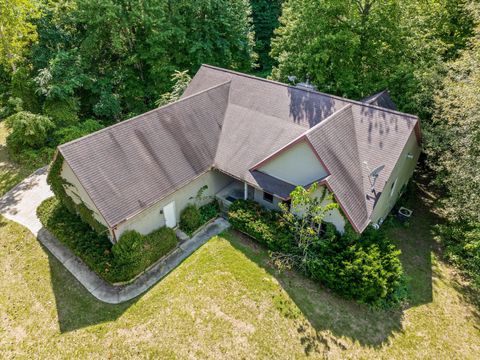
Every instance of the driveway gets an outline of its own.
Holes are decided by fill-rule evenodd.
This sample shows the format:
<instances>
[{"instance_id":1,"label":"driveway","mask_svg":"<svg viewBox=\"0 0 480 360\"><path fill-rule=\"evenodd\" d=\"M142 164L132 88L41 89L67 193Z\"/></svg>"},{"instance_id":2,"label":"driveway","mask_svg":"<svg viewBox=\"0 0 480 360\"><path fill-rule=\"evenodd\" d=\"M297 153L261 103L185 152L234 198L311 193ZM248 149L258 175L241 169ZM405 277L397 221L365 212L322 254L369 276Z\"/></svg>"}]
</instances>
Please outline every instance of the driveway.
<instances>
[{"instance_id":1,"label":"driveway","mask_svg":"<svg viewBox=\"0 0 480 360\"><path fill-rule=\"evenodd\" d=\"M17 222L26 227L36 236L37 236L42 226L36 215L36 209L43 201L54 195L46 181L48 170L49 168L45 167L38 170L20 183L0 198L0 214L6 218Z\"/></svg>"}]
</instances>

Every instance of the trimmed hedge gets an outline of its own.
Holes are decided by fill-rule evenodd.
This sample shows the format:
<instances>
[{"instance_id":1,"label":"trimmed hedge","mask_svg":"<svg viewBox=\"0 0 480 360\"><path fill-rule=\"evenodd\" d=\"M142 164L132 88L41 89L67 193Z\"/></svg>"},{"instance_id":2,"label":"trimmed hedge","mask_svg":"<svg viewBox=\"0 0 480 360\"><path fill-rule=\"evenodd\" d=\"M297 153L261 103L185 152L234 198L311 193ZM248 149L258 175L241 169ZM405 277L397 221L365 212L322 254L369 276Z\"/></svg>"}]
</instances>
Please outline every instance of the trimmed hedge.
<instances>
[{"instance_id":1,"label":"trimmed hedge","mask_svg":"<svg viewBox=\"0 0 480 360\"><path fill-rule=\"evenodd\" d=\"M295 244L294 237L287 225L282 221L281 214L276 211L268 210L256 202L249 200L237 200L230 206L228 214L229 221L232 227L247 234L259 242L267 246L270 250L279 252L294 253L297 249Z\"/></svg>"},{"instance_id":2,"label":"trimmed hedge","mask_svg":"<svg viewBox=\"0 0 480 360\"><path fill-rule=\"evenodd\" d=\"M398 303L403 300L404 284L403 271L399 257L400 251L393 245L382 231L368 228L360 235L354 232L351 227L347 227L345 234L323 239L319 243L312 251L305 265L307 275L313 279L318 281L344 297L359 300L360 302L382 306Z\"/></svg>"},{"instance_id":3,"label":"trimmed hedge","mask_svg":"<svg viewBox=\"0 0 480 360\"><path fill-rule=\"evenodd\" d=\"M304 271L307 276L321 283L344 297L357 300L361 302L386 307L402 301L405 297L405 291L403 271L399 258L400 252L387 238L384 232L369 228L361 235L355 233L351 227L347 226L344 234L340 235L332 224L325 223L323 234L308 250L305 262L297 265ZM295 242L292 230L284 224L280 213L275 211L267 210L257 203L252 201L238 200L232 204L229 210L229 220L232 227L249 235L272 251L293 255L298 254L300 250Z\"/></svg>"},{"instance_id":4,"label":"trimmed hedge","mask_svg":"<svg viewBox=\"0 0 480 360\"><path fill-rule=\"evenodd\" d=\"M219 215L220 211L218 202L215 200L211 202L198 208L195 204L190 204L181 212L179 225L180 229L190 236L199 228L206 223Z\"/></svg>"},{"instance_id":5,"label":"trimmed hedge","mask_svg":"<svg viewBox=\"0 0 480 360\"><path fill-rule=\"evenodd\" d=\"M147 235L143 235L133 230L125 232L120 238L118 242L112 246L112 250L116 263L121 269L123 279L131 279L143 271L159 259L168 253L176 247L178 241L175 232L171 228L163 227Z\"/></svg>"},{"instance_id":6,"label":"trimmed hedge","mask_svg":"<svg viewBox=\"0 0 480 360\"><path fill-rule=\"evenodd\" d=\"M177 244L176 236L172 229L162 228L146 236L136 237L134 242L123 235L117 244L113 245L105 234L98 234L93 230L76 215L67 210L64 204L59 201L55 196L44 201L37 210L37 214L44 227L52 233L55 237L69 248L103 279L111 283L128 281L143 271L161 257L171 251ZM132 255L126 254L132 250Z\"/></svg>"},{"instance_id":7,"label":"trimmed hedge","mask_svg":"<svg viewBox=\"0 0 480 360\"><path fill-rule=\"evenodd\" d=\"M220 212L220 209L219 204L217 200L213 200L213 201L207 204L202 206L199 208L202 224L202 225L206 223L212 219L219 216Z\"/></svg>"},{"instance_id":8,"label":"trimmed hedge","mask_svg":"<svg viewBox=\"0 0 480 360\"><path fill-rule=\"evenodd\" d=\"M182 211L180 215L179 227L186 233L190 235L197 229L202 225L202 221L201 217L200 212L197 206L193 204L188 204Z\"/></svg>"}]
</instances>

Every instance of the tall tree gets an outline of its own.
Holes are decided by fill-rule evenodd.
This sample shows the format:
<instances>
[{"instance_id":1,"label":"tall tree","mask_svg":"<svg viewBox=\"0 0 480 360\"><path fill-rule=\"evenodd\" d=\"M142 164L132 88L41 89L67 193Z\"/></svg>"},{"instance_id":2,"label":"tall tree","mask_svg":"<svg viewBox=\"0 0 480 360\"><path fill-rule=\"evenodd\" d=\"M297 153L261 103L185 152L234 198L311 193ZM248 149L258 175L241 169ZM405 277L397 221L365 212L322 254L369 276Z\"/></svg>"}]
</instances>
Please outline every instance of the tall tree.
<instances>
[{"instance_id":1,"label":"tall tree","mask_svg":"<svg viewBox=\"0 0 480 360\"><path fill-rule=\"evenodd\" d=\"M22 59L26 49L29 44L36 40L37 36L35 27L31 21L40 16L37 0L0 0L0 64L6 66L11 67L12 71L15 71L17 63Z\"/></svg>"},{"instance_id":2,"label":"tall tree","mask_svg":"<svg viewBox=\"0 0 480 360\"><path fill-rule=\"evenodd\" d=\"M427 150L430 165L437 172L437 182L445 187L448 191L446 206L452 219L478 223L480 227L480 115L480 28L472 41L472 47L464 51L460 57L449 65L449 71L443 82L443 88L435 98L435 110L432 123L426 128Z\"/></svg>"},{"instance_id":3,"label":"tall tree","mask_svg":"<svg viewBox=\"0 0 480 360\"><path fill-rule=\"evenodd\" d=\"M255 50L258 55L259 71L268 71L273 67L273 62L270 56L271 46L271 39L275 30L279 25L279 17L280 17L283 0L251 0L252 10L252 16L255 33Z\"/></svg>"},{"instance_id":4,"label":"tall tree","mask_svg":"<svg viewBox=\"0 0 480 360\"><path fill-rule=\"evenodd\" d=\"M463 42L456 37L445 36L462 28L462 36L468 33L463 27L468 27L468 21L464 22L459 11L455 14L448 12L447 3L462 3L462 0L423 1L411 0L407 1L393 0L380 1L374 0L288 0L284 6L280 27L277 31L272 47L272 54L278 62L272 73L274 78L286 81L289 75L294 75L301 79L309 78L320 90L339 95L359 99L387 87L402 110L419 114L423 117L428 117L430 113L433 93L438 85L443 68L443 60L448 48L460 48ZM443 24L437 24L441 18Z\"/></svg>"},{"instance_id":5,"label":"tall tree","mask_svg":"<svg viewBox=\"0 0 480 360\"><path fill-rule=\"evenodd\" d=\"M73 40L69 39L72 32L67 32L67 51L63 45L49 58L47 67L40 74L46 75L38 79L44 89L71 91L81 99L81 108L83 113L106 119L115 120L142 112L152 107L161 94L169 90L173 84L170 75L175 69L184 69L194 73L203 62L243 70L251 67L253 62L253 34L251 29L250 8L248 0L203 0L199 1L143 0L139 1L125 0L77 0L76 7L72 12L73 26Z\"/></svg>"},{"instance_id":6,"label":"tall tree","mask_svg":"<svg viewBox=\"0 0 480 360\"><path fill-rule=\"evenodd\" d=\"M480 7L478 3L470 7L477 20L477 28L467 47L456 60L449 63L448 73L442 83L442 89L436 94L433 121L426 126L425 132L427 157L430 167L436 171L436 183L444 189L445 193L442 199L448 222L437 227L439 237L445 246L445 255L474 279L474 284L480 288L480 179L479 171L480 167Z\"/></svg>"}]
</instances>

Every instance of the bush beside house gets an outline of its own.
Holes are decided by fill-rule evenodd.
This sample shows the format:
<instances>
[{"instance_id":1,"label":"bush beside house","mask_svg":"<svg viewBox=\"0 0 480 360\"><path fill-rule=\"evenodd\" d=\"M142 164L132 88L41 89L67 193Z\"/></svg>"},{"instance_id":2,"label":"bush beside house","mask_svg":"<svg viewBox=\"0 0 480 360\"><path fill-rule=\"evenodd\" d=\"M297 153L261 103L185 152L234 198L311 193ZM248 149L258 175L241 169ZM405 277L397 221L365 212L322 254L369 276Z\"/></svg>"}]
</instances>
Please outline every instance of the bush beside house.
<instances>
[{"instance_id":1,"label":"bush beside house","mask_svg":"<svg viewBox=\"0 0 480 360\"><path fill-rule=\"evenodd\" d=\"M281 213L277 211L268 210L256 202L249 200L237 200L230 206L228 215L230 224L236 229L250 236L259 242L267 246L272 251L278 251L282 252L293 253L297 250L292 233L285 222L282 221Z\"/></svg>"},{"instance_id":2,"label":"bush beside house","mask_svg":"<svg viewBox=\"0 0 480 360\"><path fill-rule=\"evenodd\" d=\"M163 227L147 235L143 235L133 230L125 232L120 238L118 242L113 245L112 250L114 256L115 262L119 268L120 277L124 279L131 279L143 271L159 259L167 254L176 247L178 241L174 230L166 227Z\"/></svg>"},{"instance_id":3,"label":"bush beside house","mask_svg":"<svg viewBox=\"0 0 480 360\"><path fill-rule=\"evenodd\" d=\"M306 275L347 298L353 299L376 306L390 306L403 300L405 296L402 265L399 259L400 251L389 241L384 232L368 229L361 235L354 232L352 228L347 226L345 233L341 235L336 231L334 226L326 222L320 235L307 250L303 249L295 243L293 231L283 218L282 213L265 209L255 202L239 200L230 207L228 215L232 227L247 234L267 247L274 257L288 257L293 260L293 265L302 270Z\"/></svg>"},{"instance_id":4,"label":"bush beside house","mask_svg":"<svg viewBox=\"0 0 480 360\"><path fill-rule=\"evenodd\" d=\"M74 213L67 210L66 206L54 196L44 201L37 210L37 215L45 228L51 232L57 239L71 249L73 253L84 261L88 267L95 271L98 275L110 283L123 282L130 280L143 271L164 255L168 254L177 244L177 239L173 230L168 228L161 228L145 236L132 231L126 232L115 245L112 245L105 232L100 235Z\"/></svg>"},{"instance_id":5,"label":"bush beside house","mask_svg":"<svg viewBox=\"0 0 480 360\"><path fill-rule=\"evenodd\" d=\"M219 206L218 202L215 200L207 204L199 207L195 204L190 204L181 211L179 225L180 229L190 236L198 229L212 219L218 216L220 212Z\"/></svg>"}]
</instances>

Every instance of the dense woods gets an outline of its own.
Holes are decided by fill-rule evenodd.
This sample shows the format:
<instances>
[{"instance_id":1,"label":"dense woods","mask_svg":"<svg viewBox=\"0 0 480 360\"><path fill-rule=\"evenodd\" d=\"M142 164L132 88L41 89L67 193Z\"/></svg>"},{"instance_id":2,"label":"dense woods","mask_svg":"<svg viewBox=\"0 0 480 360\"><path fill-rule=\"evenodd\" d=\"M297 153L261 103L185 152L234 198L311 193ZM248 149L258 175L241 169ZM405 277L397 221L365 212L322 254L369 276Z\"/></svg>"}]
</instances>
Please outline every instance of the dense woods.
<instances>
[{"instance_id":1,"label":"dense woods","mask_svg":"<svg viewBox=\"0 0 480 360\"><path fill-rule=\"evenodd\" d=\"M285 82L293 75L300 81L311 81L322 92L358 99L387 88L401 111L417 114L421 118L428 166L434 173L433 180L441 189L449 224L438 233L446 245L450 258L479 280L480 254L480 50L479 4L468 0L284 0L201 0L197 1L145 0L0 0L0 117L10 129L8 144L11 155L17 162L34 167L47 163L57 145L145 111L174 99L203 62L265 76Z\"/></svg>"}]
</instances>

